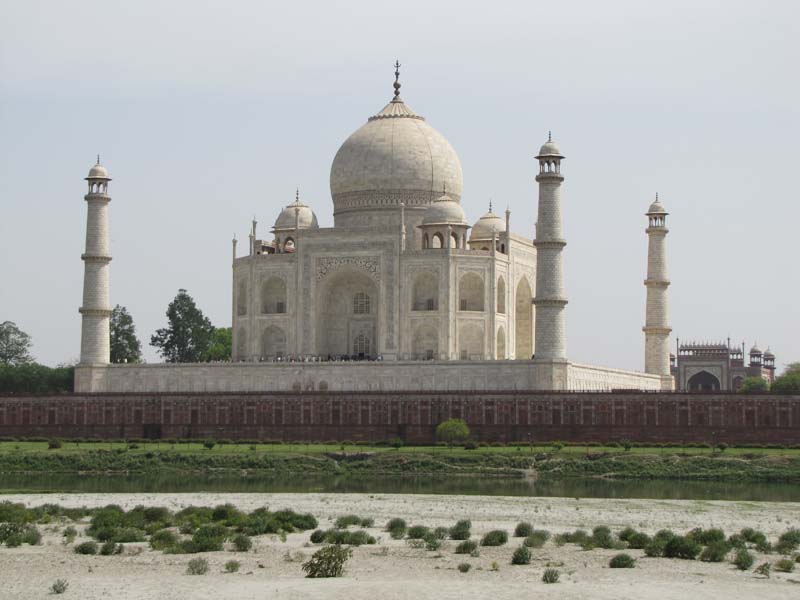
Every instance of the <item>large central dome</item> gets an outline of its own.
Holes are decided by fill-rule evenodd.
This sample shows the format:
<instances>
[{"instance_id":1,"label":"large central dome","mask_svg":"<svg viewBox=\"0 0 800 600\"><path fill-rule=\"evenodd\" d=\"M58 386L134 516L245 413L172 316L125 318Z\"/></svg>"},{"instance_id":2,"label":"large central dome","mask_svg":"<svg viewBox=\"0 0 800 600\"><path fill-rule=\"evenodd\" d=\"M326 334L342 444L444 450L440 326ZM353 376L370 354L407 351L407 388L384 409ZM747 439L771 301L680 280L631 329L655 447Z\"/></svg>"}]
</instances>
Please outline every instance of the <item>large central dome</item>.
<instances>
[{"instance_id":1,"label":"large central dome","mask_svg":"<svg viewBox=\"0 0 800 600\"><path fill-rule=\"evenodd\" d=\"M336 227L390 225L398 221L401 202L405 204L410 225L422 218L421 212L440 196L445 186L448 195L458 203L462 192L462 172L459 158L450 143L421 117L413 112L399 96L398 83L395 98L346 140L337 152L331 168L330 185L334 208L334 218Z\"/></svg>"}]
</instances>

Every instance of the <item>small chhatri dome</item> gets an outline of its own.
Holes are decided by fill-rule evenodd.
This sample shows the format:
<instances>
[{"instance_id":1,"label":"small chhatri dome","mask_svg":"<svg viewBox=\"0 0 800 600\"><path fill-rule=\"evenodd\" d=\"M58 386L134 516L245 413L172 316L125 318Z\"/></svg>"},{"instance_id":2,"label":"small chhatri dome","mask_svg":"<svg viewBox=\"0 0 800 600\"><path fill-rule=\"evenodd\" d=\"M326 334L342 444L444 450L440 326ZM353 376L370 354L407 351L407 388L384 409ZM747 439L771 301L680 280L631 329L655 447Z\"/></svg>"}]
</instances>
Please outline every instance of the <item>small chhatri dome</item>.
<instances>
[{"instance_id":1,"label":"small chhatri dome","mask_svg":"<svg viewBox=\"0 0 800 600\"><path fill-rule=\"evenodd\" d=\"M319 229L316 215L307 205L300 201L299 196L299 189L296 193L295 201L284 208L279 215L274 224L273 231L292 231L297 228L302 229Z\"/></svg>"},{"instance_id":2,"label":"small chhatri dome","mask_svg":"<svg viewBox=\"0 0 800 600\"><path fill-rule=\"evenodd\" d=\"M492 212L491 202L490 204L489 211L479 218L472 227L470 238L470 242L475 241L492 240L495 234L499 234L505 232L506 228L506 221L498 215Z\"/></svg>"},{"instance_id":3,"label":"small chhatri dome","mask_svg":"<svg viewBox=\"0 0 800 600\"><path fill-rule=\"evenodd\" d=\"M757 341L752 347L750 350L750 354L762 354L762 351L758 348Z\"/></svg>"},{"instance_id":4,"label":"small chhatri dome","mask_svg":"<svg viewBox=\"0 0 800 600\"><path fill-rule=\"evenodd\" d=\"M548 132L548 140L541 147L537 158L554 157L560 158L564 158L561 154L560 150L556 143L552 139L551 132Z\"/></svg>"},{"instance_id":5,"label":"small chhatri dome","mask_svg":"<svg viewBox=\"0 0 800 600\"><path fill-rule=\"evenodd\" d=\"M666 215L668 214L663 206L660 201L657 192L656 197L654 202L650 206L648 210L647 215Z\"/></svg>"},{"instance_id":6,"label":"small chhatri dome","mask_svg":"<svg viewBox=\"0 0 800 600\"><path fill-rule=\"evenodd\" d=\"M464 212L460 204L448 196L445 189L442 195L430 205L430 207L425 211L422 225L446 225L444 224L466 226L467 224Z\"/></svg>"},{"instance_id":7,"label":"small chhatri dome","mask_svg":"<svg viewBox=\"0 0 800 600\"><path fill-rule=\"evenodd\" d=\"M109 177L108 172L100 163L100 157L98 154L96 164L92 166L86 179L101 179L110 180L111 178Z\"/></svg>"},{"instance_id":8,"label":"small chhatri dome","mask_svg":"<svg viewBox=\"0 0 800 600\"><path fill-rule=\"evenodd\" d=\"M775 356L774 354L769 347L768 347L763 356L766 358L775 358Z\"/></svg>"}]
</instances>

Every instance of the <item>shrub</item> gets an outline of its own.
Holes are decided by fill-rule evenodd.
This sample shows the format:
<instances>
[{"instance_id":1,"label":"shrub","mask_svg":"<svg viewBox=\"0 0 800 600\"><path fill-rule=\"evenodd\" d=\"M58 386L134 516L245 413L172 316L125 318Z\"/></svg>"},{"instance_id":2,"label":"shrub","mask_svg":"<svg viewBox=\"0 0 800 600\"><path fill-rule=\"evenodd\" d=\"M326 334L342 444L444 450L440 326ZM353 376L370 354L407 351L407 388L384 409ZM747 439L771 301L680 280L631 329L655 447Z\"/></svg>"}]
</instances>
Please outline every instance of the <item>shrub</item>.
<instances>
[{"instance_id":1,"label":"shrub","mask_svg":"<svg viewBox=\"0 0 800 600\"><path fill-rule=\"evenodd\" d=\"M198 558L200 557L189 560L187 567L187 574L192 575L203 575L207 573L209 568L208 562L205 558Z\"/></svg>"},{"instance_id":2,"label":"shrub","mask_svg":"<svg viewBox=\"0 0 800 600\"><path fill-rule=\"evenodd\" d=\"M754 563L754 559L753 555L744 548L740 548L736 553L733 563L738 569L744 571L750 569Z\"/></svg>"},{"instance_id":3,"label":"shrub","mask_svg":"<svg viewBox=\"0 0 800 600\"><path fill-rule=\"evenodd\" d=\"M627 542L629 548L634 549L644 549L650 541L650 537L646 534L642 532L636 532L628 538Z\"/></svg>"},{"instance_id":4,"label":"shrub","mask_svg":"<svg viewBox=\"0 0 800 600\"><path fill-rule=\"evenodd\" d=\"M76 528L72 526L68 526L63 531L62 535L65 539L65 543L72 543L77 536L77 532Z\"/></svg>"},{"instance_id":5,"label":"shrub","mask_svg":"<svg viewBox=\"0 0 800 600\"><path fill-rule=\"evenodd\" d=\"M352 556L352 549L336 545L331 545L320 549L313 554L309 561L302 564L302 568L306 573L308 578L339 577L343 575L345 562Z\"/></svg>"},{"instance_id":6,"label":"shrub","mask_svg":"<svg viewBox=\"0 0 800 600\"><path fill-rule=\"evenodd\" d=\"M390 534L393 539L399 539L403 538L406 533L407 529L407 525L405 520L401 518L392 518L387 524L386 529Z\"/></svg>"},{"instance_id":7,"label":"shrub","mask_svg":"<svg viewBox=\"0 0 800 600\"><path fill-rule=\"evenodd\" d=\"M240 552L245 552L249 551L252 547L252 541L250 537L244 534L237 534L232 541L235 551Z\"/></svg>"},{"instance_id":8,"label":"shrub","mask_svg":"<svg viewBox=\"0 0 800 600\"><path fill-rule=\"evenodd\" d=\"M463 420L452 418L440 423L436 428L435 432L437 440L445 442L452 447L453 443L464 442L469 438L469 429L467 425Z\"/></svg>"},{"instance_id":9,"label":"shrub","mask_svg":"<svg viewBox=\"0 0 800 600\"><path fill-rule=\"evenodd\" d=\"M791 572L794 570L795 564L791 559L785 558L777 561L775 565L775 570L782 572Z\"/></svg>"},{"instance_id":10,"label":"shrub","mask_svg":"<svg viewBox=\"0 0 800 600\"><path fill-rule=\"evenodd\" d=\"M362 518L359 524L362 527L366 528L370 528L374 526L374 519L372 518Z\"/></svg>"},{"instance_id":11,"label":"shrub","mask_svg":"<svg viewBox=\"0 0 800 600\"><path fill-rule=\"evenodd\" d=\"M749 528L743 528L740 533L741 537L747 542L755 545L768 543L768 541L764 533L760 531Z\"/></svg>"},{"instance_id":12,"label":"shrub","mask_svg":"<svg viewBox=\"0 0 800 600\"><path fill-rule=\"evenodd\" d=\"M336 528L345 529L352 525L360 525L362 520L359 516L352 514L338 517L334 524Z\"/></svg>"},{"instance_id":13,"label":"shrub","mask_svg":"<svg viewBox=\"0 0 800 600\"><path fill-rule=\"evenodd\" d=\"M607 549L612 547L614 542L609 528L605 526L598 526L593 529L592 540L596 546Z\"/></svg>"},{"instance_id":14,"label":"shrub","mask_svg":"<svg viewBox=\"0 0 800 600\"><path fill-rule=\"evenodd\" d=\"M542 576L542 581L547 584L553 584L558 582L560 574L558 570L553 568L546 568Z\"/></svg>"},{"instance_id":15,"label":"shrub","mask_svg":"<svg viewBox=\"0 0 800 600\"><path fill-rule=\"evenodd\" d=\"M465 540L460 543L456 546L455 553L458 554L470 554L477 549L478 545L476 541L472 540Z\"/></svg>"},{"instance_id":16,"label":"shrub","mask_svg":"<svg viewBox=\"0 0 800 600\"><path fill-rule=\"evenodd\" d=\"M522 545L515 550L512 556L511 565L525 565L530 564L531 560L531 553L528 547L524 545Z\"/></svg>"},{"instance_id":17,"label":"shrub","mask_svg":"<svg viewBox=\"0 0 800 600\"><path fill-rule=\"evenodd\" d=\"M533 528L531 524L527 522L519 522L514 531L514 537L527 537L531 535L533 531Z\"/></svg>"},{"instance_id":18,"label":"shrub","mask_svg":"<svg viewBox=\"0 0 800 600\"><path fill-rule=\"evenodd\" d=\"M21 546L23 542L22 534L18 533L12 533L6 538L5 542L8 548L15 548Z\"/></svg>"},{"instance_id":19,"label":"shrub","mask_svg":"<svg viewBox=\"0 0 800 600\"><path fill-rule=\"evenodd\" d=\"M766 554L773 553L773 548L772 544L768 541L764 541L755 544L755 549L759 552Z\"/></svg>"},{"instance_id":20,"label":"shrub","mask_svg":"<svg viewBox=\"0 0 800 600\"><path fill-rule=\"evenodd\" d=\"M768 562L764 562L755 569L754 572L759 575L769 578L771 571L771 564Z\"/></svg>"},{"instance_id":21,"label":"shrub","mask_svg":"<svg viewBox=\"0 0 800 600\"><path fill-rule=\"evenodd\" d=\"M454 526L450 528L450 538L454 540L468 540L470 536L471 532L471 520L459 520Z\"/></svg>"},{"instance_id":22,"label":"shrub","mask_svg":"<svg viewBox=\"0 0 800 600\"><path fill-rule=\"evenodd\" d=\"M167 529L162 529L153 534L150 539L150 546L155 550L163 550L178 543L178 538L175 533Z\"/></svg>"},{"instance_id":23,"label":"shrub","mask_svg":"<svg viewBox=\"0 0 800 600\"><path fill-rule=\"evenodd\" d=\"M108 556L111 555L119 554L122 552L123 546L119 544L117 544L112 540L108 540L101 546L99 551L100 555Z\"/></svg>"},{"instance_id":24,"label":"shrub","mask_svg":"<svg viewBox=\"0 0 800 600\"><path fill-rule=\"evenodd\" d=\"M778 542L779 551L782 553L787 554L797 549L800 544L800 529L792 528L780 535Z\"/></svg>"},{"instance_id":25,"label":"shrub","mask_svg":"<svg viewBox=\"0 0 800 600\"><path fill-rule=\"evenodd\" d=\"M436 536L434 532L428 532L423 538L425 545L426 550L431 551L439 550L442 545L442 539Z\"/></svg>"},{"instance_id":26,"label":"shrub","mask_svg":"<svg viewBox=\"0 0 800 600\"><path fill-rule=\"evenodd\" d=\"M506 544L508 540L508 535L506 531L500 530L492 530L484 535L481 541L481 546L500 546Z\"/></svg>"},{"instance_id":27,"label":"shrub","mask_svg":"<svg viewBox=\"0 0 800 600\"><path fill-rule=\"evenodd\" d=\"M647 543L644 548L645 555L649 557L660 557L664 555L664 551L666 542L654 538Z\"/></svg>"},{"instance_id":28,"label":"shrub","mask_svg":"<svg viewBox=\"0 0 800 600\"><path fill-rule=\"evenodd\" d=\"M669 540L664 547L664 556L668 558L676 558L690 560L694 560L701 551L701 546L693 540L684 536L676 536Z\"/></svg>"},{"instance_id":29,"label":"shrub","mask_svg":"<svg viewBox=\"0 0 800 600\"><path fill-rule=\"evenodd\" d=\"M410 539L421 539L425 537L430 531L428 527L420 525L415 525L407 529L407 537Z\"/></svg>"},{"instance_id":30,"label":"shrub","mask_svg":"<svg viewBox=\"0 0 800 600\"><path fill-rule=\"evenodd\" d=\"M192 537L193 552L202 552L221 551L223 548L223 543L228 536L228 531L226 527L218 524L208 524L202 526L195 531Z\"/></svg>"},{"instance_id":31,"label":"shrub","mask_svg":"<svg viewBox=\"0 0 800 600\"><path fill-rule=\"evenodd\" d=\"M104 537L105 541L110 539L116 542L121 543L141 542L146 540L146 534L140 529L131 527L126 527L124 528L107 530L103 530ZM100 535L96 536L99 540L103 541Z\"/></svg>"},{"instance_id":32,"label":"shrub","mask_svg":"<svg viewBox=\"0 0 800 600\"><path fill-rule=\"evenodd\" d=\"M61 594L65 593L69 586L69 584L66 580L62 579L58 579L51 585L50 590L52 594Z\"/></svg>"},{"instance_id":33,"label":"shrub","mask_svg":"<svg viewBox=\"0 0 800 600\"><path fill-rule=\"evenodd\" d=\"M670 530L666 529L661 529L654 535L653 539L663 542L664 544L672 538L676 537L676 534Z\"/></svg>"},{"instance_id":34,"label":"shrub","mask_svg":"<svg viewBox=\"0 0 800 600\"><path fill-rule=\"evenodd\" d=\"M62 444L61 440L57 439L50 439L52 440L48 440L48 449L58 449L62 448Z\"/></svg>"},{"instance_id":35,"label":"shrub","mask_svg":"<svg viewBox=\"0 0 800 600\"><path fill-rule=\"evenodd\" d=\"M88 541L80 544L74 547L74 552L78 554L89 555L96 555L98 551L98 546L96 542L92 541Z\"/></svg>"},{"instance_id":36,"label":"shrub","mask_svg":"<svg viewBox=\"0 0 800 600\"><path fill-rule=\"evenodd\" d=\"M322 529L317 529L311 534L310 539L311 543L317 544L322 543L325 539L325 531L321 530Z\"/></svg>"},{"instance_id":37,"label":"shrub","mask_svg":"<svg viewBox=\"0 0 800 600\"><path fill-rule=\"evenodd\" d=\"M42 536L40 531L34 526L27 526L21 535L22 542L31 545L37 545L41 544Z\"/></svg>"},{"instance_id":38,"label":"shrub","mask_svg":"<svg viewBox=\"0 0 800 600\"><path fill-rule=\"evenodd\" d=\"M723 562L725 559L730 549L729 545L724 541L713 541L703 549L699 557L701 561L708 562Z\"/></svg>"},{"instance_id":39,"label":"shrub","mask_svg":"<svg viewBox=\"0 0 800 600\"><path fill-rule=\"evenodd\" d=\"M543 546L550 536L549 532L545 530L536 530L534 529L529 536L525 539L524 544L529 547L534 548L539 548Z\"/></svg>"},{"instance_id":40,"label":"shrub","mask_svg":"<svg viewBox=\"0 0 800 600\"><path fill-rule=\"evenodd\" d=\"M610 568L633 568L635 565L635 561L629 554L621 553L616 555L610 560L609 565Z\"/></svg>"},{"instance_id":41,"label":"shrub","mask_svg":"<svg viewBox=\"0 0 800 600\"><path fill-rule=\"evenodd\" d=\"M233 560L225 562L224 569L226 573L234 573L239 571L241 565L240 565L239 561Z\"/></svg>"},{"instance_id":42,"label":"shrub","mask_svg":"<svg viewBox=\"0 0 800 600\"><path fill-rule=\"evenodd\" d=\"M618 534L618 538L623 541L628 542L632 536L638 532L636 530L630 527L626 527Z\"/></svg>"},{"instance_id":43,"label":"shrub","mask_svg":"<svg viewBox=\"0 0 800 600\"><path fill-rule=\"evenodd\" d=\"M725 541L726 537L724 533L721 529L715 528L705 530L701 528L697 528L690 531L686 536L687 537L702 545L708 545L714 542L720 542Z\"/></svg>"},{"instance_id":44,"label":"shrub","mask_svg":"<svg viewBox=\"0 0 800 600\"><path fill-rule=\"evenodd\" d=\"M216 442L212 440L205 440L202 445L205 449L210 450L216 445Z\"/></svg>"},{"instance_id":45,"label":"shrub","mask_svg":"<svg viewBox=\"0 0 800 600\"><path fill-rule=\"evenodd\" d=\"M458 570L462 573L466 573L470 571L471 569L471 564L467 563L460 563L458 566Z\"/></svg>"}]
</instances>

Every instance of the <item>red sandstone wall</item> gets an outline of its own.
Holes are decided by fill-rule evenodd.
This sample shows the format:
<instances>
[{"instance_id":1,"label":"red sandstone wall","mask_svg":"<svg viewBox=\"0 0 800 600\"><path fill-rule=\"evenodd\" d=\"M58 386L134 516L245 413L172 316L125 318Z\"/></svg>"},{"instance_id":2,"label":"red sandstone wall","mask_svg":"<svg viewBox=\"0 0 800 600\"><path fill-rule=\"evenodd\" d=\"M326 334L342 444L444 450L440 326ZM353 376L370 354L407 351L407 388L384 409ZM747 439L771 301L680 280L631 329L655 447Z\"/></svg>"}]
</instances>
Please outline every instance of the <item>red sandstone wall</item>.
<instances>
[{"instance_id":1,"label":"red sandstone wall","mask_svg":"<svg viewBox=\"0 0 800 600\"><path fill-rule=\"evenodd\" d=\"M437 423L452 417L465 419L476 441L608 441L624 439L653 442L703 442L800 444L800 396L719 394L623 393L444 392L288 392L280 393L71 394L44 396L0 396L0 437L169 438L173 437L302 440L386 440L399 437L409 442L432 442Z\"/></svg>"}]
</instances>

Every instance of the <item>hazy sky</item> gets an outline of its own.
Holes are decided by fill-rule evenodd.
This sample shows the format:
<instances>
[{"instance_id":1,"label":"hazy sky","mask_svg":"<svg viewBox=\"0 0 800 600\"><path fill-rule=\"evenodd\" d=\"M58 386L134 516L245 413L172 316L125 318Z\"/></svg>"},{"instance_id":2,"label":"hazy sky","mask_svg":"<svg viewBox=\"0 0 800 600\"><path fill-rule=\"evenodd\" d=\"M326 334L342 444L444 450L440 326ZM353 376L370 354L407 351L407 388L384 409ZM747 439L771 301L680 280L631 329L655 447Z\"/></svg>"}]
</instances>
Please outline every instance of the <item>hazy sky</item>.
<instances>
[{"instance_id":1,"label":"hazy sky","mask_svg":"<svg viewBox=\"0 0 800 600\"><path fill-rule=\"evenodd\" d=\"M535 155L550 128L567 158L563 166L568 340L568 355L575 361L642 370L646 255L645 212L657 190L670 214L668 244L673 336L771 345L780 365L800 358L800 213L797 178L800 155L800 3L788 1L650 2L335 2L63 1L0 0L0 321L11 320L33 336L35 358L50 365L78 358L86 208L84 178L98 152L111 174L111 299L132 312L149 361L157 360L148 337L165 323L165 308L180 287L186 288L216 326L231 325L230 241L234 232L244 243L254 214L263 237L297 185L324 227L333 225L328 169L340 144L391 98L394 59L402 61L403 99L449 139L461 157L464 174L463 203L470 222L485 212L490 196L498 210L511 206L513 231L532 237L536 211Z\"/></svg>"}]
</instances>

